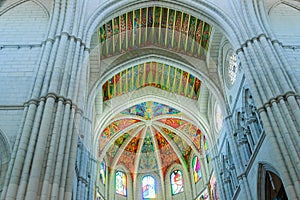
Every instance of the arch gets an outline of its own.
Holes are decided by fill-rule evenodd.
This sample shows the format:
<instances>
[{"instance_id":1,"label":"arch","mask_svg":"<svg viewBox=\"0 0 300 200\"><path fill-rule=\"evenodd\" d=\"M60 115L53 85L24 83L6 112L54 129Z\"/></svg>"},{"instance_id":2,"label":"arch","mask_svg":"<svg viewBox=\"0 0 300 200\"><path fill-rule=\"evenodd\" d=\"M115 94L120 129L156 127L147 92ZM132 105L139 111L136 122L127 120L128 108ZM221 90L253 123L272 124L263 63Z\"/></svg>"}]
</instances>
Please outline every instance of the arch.
<instances>
[{"instance_id":1,"label":"arch","mask_svg":"<svg viewBox=\"0 0 300 200\"><path fill-rule=\"evenodd\" d=\"M164 199L164 194L163 187L164 185L163 180L158 173L154 172L149 172L145 173L141 173L136 176L136 181L134 186L135 188L135 195L134 193L135 199L143 199L143 189L142 185L143 185L142 181L144 177L148 176L152 177L155 181L155 189L156 195L154 199ZM152 199L150 198L144 198L147 199Z\"/></svg>"},{"instance_id":2,"label":"arch","mask_svg":"<svg viewBox=\"0 0 300 200\"><path fill-rule=\"evenodd\" d=\"M133 1L120 1L117 3L113 4L109 1L102 5L98 7L88 20L86 28L84 32L86 43L90 44L91 37L97 27L109 20L125 11L132 10L140 8L147 6L160 6L164 7L166 3L175 8L194 16L205 20L209 23L217 26L224 32L226 36L230 36L231 42L238 45L239 43L240 36L244 34L239 26L232 21L229 16L225 15L220 9L210 2L206 2L202 1L198 2L188 2L181 0L176 2L164 1L155 1L153 2L145 1L137 3ZM201 13L198 11L201 10Z\"/></svg>"},{"instance_id":3,"label":"arch","mask_svg":"<svg viewBox=\"0 0 300 200\"><path fill-rule=\"evenodd\" d=\"M173 196L178 194L184 191L184 183L182 171L179 169L175 169L171 172L170 176L171 192Z\"/></svg>"},{"instance_id":4,"label":"arch","mask_svg":"<svg viewBox=\"0 0 300 200\"><path fill-rule=\"evenodd\" d=\"M298 41L300 37L300 33L299 35L300 29L298 25L298 24L300 17L300 6L299 2L284 1L280 1L272 5L272 6L268 12L268 16L270 21L270 26L273 32L277 37L280 41L282 43L285 45L299 45L300 43L296 41ZM290 40L292 35L293 40Z\"/></svg>"},{"instance_id":5,"label":"arch","mask_svg":"<svg viewBox=\"0 0 300 200\"><path fill-rule=\"evenodd\" d=\"M107 70L101 73L99 76L100 77L93 87L89 93L89 104L93 103L97 95L101 90L104 83L109 80L110 77L115 75L133 66L144 63L149 62L157 62L169 65L187 72L200 80L206 84L206 85L211 91L217 99L219 101L220 105L225 106L224 101L221 96L223 96L215 82L209 78L209 76L207 73L201 72L201 67L202 67L205 68L204 62L200 67L192 66L191 64L185 63L182 61L176 60L173 58L167 57L164 55L159 55L152 53L154 52L149 52L149 53L140 57L129 60L124 63L119 64L115 66L111 65L106 67ZM203 70L204 71L207 69Z\"/></svg>"},{"instance_id":6,"label":"arch","mask_svg":"<svg viewBox=\"0 0 300 200\"><path fill-rule=\"evenodd\" d=\"M49 13L43 5L43 4L38 1L32 1L26 0L28 1L20 1L16 2L9 6L0 13L1 18L0 19L0 25L7 28L5 30L5 35L11 35L14 37L6 37L0 38L0 42L4 45L23 45L22 43L33 45L40 45L42 42L44 40L49 19ZM6 17L10 17L8 16L12 15L14 19L11 24L5 24L7 20ZM32 23L27 23L33 18L37 19ZM33 31L36 34L32 34Z\"/></svg>"},{"instance_id":7,"label":"arch","mask_svg":"<svg viewBox=\"0 0 300 200\"><path fill-rule=\"evenodd\" d=\"M18 1L17 1L8 5L8 6L1 11L0 12L0 16L4 14L10 10L28 1L31 1L35 3L41 7L44 12L48 17L49 19L50 15L48 8L43 4L46 3L40 0L20 0Z\"/></svg>"},{"instance_id":8,"label":"arch","mask_svg":"<svg viewBox=\"0 0 300 200\"><path fill-rule=\"evenodd\" d=\"M172 164L167 170L164 178L165 182L166 199L180 198L187 199L192 199L192 190L190 189L182 189L184 190L179 193L174 195L172 193L171 179L171 176L174 171L174 170L178 170L182 172L183 186L185 188L192 188L191 185L191 183L188 174L188 169L177 163Z\"/></svg>"},{"instance_id":9,"label":"arch","mask_svg":"<svg viewBox=\"0 0 300 200\"><path fill-rule=\"evenodd\" d=\"M258 198L258 199L267 200L277 199L278 198L284 200L288 200L287 195L284 188L284 184L279 173L278 172L270 163L264 162L260 162L258 166L257 192Z\"/></svg>"},{"instance_id":10,"label":"arch","mask_svg":"<svg viewBox=\"0 0 300 200\"><path fill-rule=\"evenodd\" d=\"M212 139L210 134L208 134L210 129L208 125L206 120L198 113L194 112L197 107L193 108L192 107L188 108L183 107L180 102L185 102L188 100L177 96L167 95L164 92L163 95L159 96L153 92L144 92L146 91L140 93L143 97L137 97L140 95L135 95L136 97L128 95L124 95L120 96L121 102L116 96L115 100L111 101L114 105L110 108L106 108L106 112L101 114L105 117L98 120L98 124L96 126L95 132L99 134L102 130L100 128L101 126L103 130L105 126L110 120L113 116L113 113L117 113L124 109L124 105L126 108L143 101L150 100L154 100L160 103L167 104L179 110L187 112L189 116L193 119L197 119L196 123L199 128L205 133L208 140L209 146L212 146ZM211 84L211 89L214 94L217 98L220 105L224 105L224 101L222 96L217 86L206 75L202 75L198 72L192 67L184 63L177 61L173 59L164 58L156 55L147 55L137 60L129 61L124 64L117 66L113 66L112 69L105 73L97 82L94 86L89 95L89 105L93 106L97 95L102 88L102 86L109 78L112 74L116 74L129 67L136 64L154 60L172 64L174 67L181 66L180 68L192 74L196 77L205 79L205 84ZM94 144L98 143L97 142L97 136L94 137ZM139 94L137 90L134 94ZM191 102L190 105L193 104L196 106L196 104Z\"/></svg>"},{"instance_id":11,"label":"arch","mask_svg":"<svg viewBox=\"0 0 300 200\"><path fill-rule=\"evenodd\" d=\"M128 199L132 198L134 194L133 189L133 181L132 176L129 170L123 164L119 164L114 167L116 168L111 168L108 173L109 180L108 185L109 183L108 189L109 189L107 194L106 197L108 199L113 199L118 198L115 196L117 196L124 199ZM117 171L123 172L126 176L126 185L127 187L126 196L120 194L120 195L116 193L116 182L115 175Z\"/></svg>"},{"instance_id":12,"label":"arch","mask_svg":"<svg viewBox=\"0 0 300 200\"><path fill-rule=\"evenodd\" d=\"M115 173L115 190L116 194L122 195L123 196L127 196L128 192L128 188L127 183L128 182L126 173L120 170L117 170Z\"/></svg>"},{"instance_id":13,"label":"arch","mask_svg":"<svg viewBox=\"0 0 300 200\"><path fill-rule=\"evenodd\" d=\"M153 176L149 175L144 175L142 179L142 198L145 199L152 198L156 198L157 194L157 188L156 190L157 181Z\"/></svg>"}]
</instances>

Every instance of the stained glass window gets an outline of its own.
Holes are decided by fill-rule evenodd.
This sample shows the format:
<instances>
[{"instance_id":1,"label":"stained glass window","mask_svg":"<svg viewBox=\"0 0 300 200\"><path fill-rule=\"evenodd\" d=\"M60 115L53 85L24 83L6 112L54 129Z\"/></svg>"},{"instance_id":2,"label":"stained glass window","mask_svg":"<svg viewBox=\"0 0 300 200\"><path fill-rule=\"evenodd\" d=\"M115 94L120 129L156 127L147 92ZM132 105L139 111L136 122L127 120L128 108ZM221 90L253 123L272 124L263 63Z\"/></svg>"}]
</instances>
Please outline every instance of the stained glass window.
<instances>
[{"instance_id":1,"label":"stained glass window","mask_svg":"<svg viewBox=\"0 0 300 200\"><path fill-rule=\"evenodd\" d=\"M237 75L238 69L237 62L238 64L237 60L238 62L237 56L236 54L232 52L232 53L227 56L229 56L228 61L228 77L230 84L232 84L235 82Z\"/></svg>"},{"instance_id":2,"label":"stained glass window","mask_svg":"<svg viewBox=\"0 0 300 200\"><path fill-rule=\"evenodd\" d=\"M104 186L106 183L106 165L104 159L100 164L100 181Z\"/></svg>"},{"instance_id":3,"label":"stained glass window","mask_svg":"<svg viewBox=\"0 0 300 200\"><path fill-rule=\"evenodd\" d=\"M119 194L123 196L127 196L127 178L125 173L120 171L117 171L115 175L116 185L115 184L116 193Z\"/></svg>"},{"instance_id":4,"label":"stained glass window","mask_svg":"<svg viewBox=\"0 0 300 200\"><path fill-rule=\"evenodd\" d=\"M193 170L194 181L196 184L201 177L202 177L201 172L201 167L199 158L196 156L193 158L192 164Z\"/></svg>"},{"instance_id":5,"label":"stained glass window","mask_svg":"<svg viewBox=\"0 0 300 200\"><path fill-rule=\"evenodd\" d=\"M155 186L156 185L155 180L153 177L148 175L148 176L143 177L142 182L142 193L143 199L149 199L154 198L156 197L156 193Z\"/></svg>"},{"instance_id":6,"label":"stained glass window","mask_svg":"<svg viewBox=\"0 0 300 200\"><path fill-rule=\"evenodd\" d=\"M182 172L179 170L174 170L171 174L171 189L172 195L176 195L177 194L184 191L183 185L183 181Z\"/></svg>"},{"instance_id":7,"label":"stained glass window","mask_svg":"<svg viewBox=\"0 0 300 200\"><path fill-rule=\"evenodd\" d=\"M223 118L220 106L218 105L216 106L215 115L215 119L216 127L217 131L220 131L222 127L223 123L222 125L223 121Z\"/></svg>"},{"instance_id":8,"label":"stained glass window","mask_svg":"<svg viewBox=\"0 0 300 200\"><path fill-rule=\"evenodd\" d=\"M204 148L206 156L207 163L211 162L210 161L209 150L208 145L208 141L205 135L203 136L204 144Z\"/></svg>"}]
</instances>

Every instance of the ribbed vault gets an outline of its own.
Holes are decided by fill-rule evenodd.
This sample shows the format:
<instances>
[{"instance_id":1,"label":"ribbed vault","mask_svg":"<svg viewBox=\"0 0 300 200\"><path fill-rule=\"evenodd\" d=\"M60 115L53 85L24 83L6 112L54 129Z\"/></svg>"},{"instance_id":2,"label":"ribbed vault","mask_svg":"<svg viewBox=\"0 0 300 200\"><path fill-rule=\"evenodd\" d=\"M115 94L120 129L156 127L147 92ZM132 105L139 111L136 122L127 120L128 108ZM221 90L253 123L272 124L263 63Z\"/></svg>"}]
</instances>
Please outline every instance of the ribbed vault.
<instances>
[{"instance_id":1,"label":"ribbed vault","mask_svg":"<svg viewBox=\"0 0 300 200\"><path fill-rule=\"evenodd\" d=\"M128 108L115 115L110 121L99 137L99 156L106 157L107 164L114 168L118 165L123 165L132 173L133 179L136 174L157 171L163 178L168 167L175 163L182 165L187 169L190 155L194 152L200 156L205 153L204 147L205 137L199 128L193 124L193 120L180 111L172 107L152 101L147 101L135 105Z\"/></svg>"}]
</instances>

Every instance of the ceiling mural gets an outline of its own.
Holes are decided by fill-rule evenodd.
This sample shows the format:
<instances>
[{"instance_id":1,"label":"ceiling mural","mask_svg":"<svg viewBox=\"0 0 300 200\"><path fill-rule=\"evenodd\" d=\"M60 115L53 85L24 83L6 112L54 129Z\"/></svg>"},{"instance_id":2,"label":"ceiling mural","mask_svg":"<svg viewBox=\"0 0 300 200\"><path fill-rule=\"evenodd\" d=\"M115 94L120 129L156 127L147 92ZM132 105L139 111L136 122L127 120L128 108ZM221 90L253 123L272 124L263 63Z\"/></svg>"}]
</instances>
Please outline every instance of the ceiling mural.
<instances>
[{"instance_id":1,"label":"ceiling mural","mask_svg":"<svg viewBox=\"0 0 300 200\"><path fill-rule=\"evenodd\" d=\"M145 136L143 145L141 149L140 156L139 168L137 169L142 172L150 170L157 170L158 167L157 162L156 149L151 131L148 126L147 128L146 126L146 134Z\"/></svg>"},{"instance_id":2,"label":"ceiling mural","mask_svg":"<svg viewBox=\"0 0 300 200\"><path fill-rule=\"evenodd\" d=\"M197 78L191 74L180 69L169 65L156 62L147 62L145 63L139 64L126 69L115 75L111 77L108 81L104 83L102 87L103 95L103 101L106 101L118 96L131 92L144 87L150 86L191 98L197 100L199 96L200 92L201 81Z\"/></svg>"},{"instance_id":3,"label":"ceiling mural","mask_svg":"<svg viewBox=\"0 0 300 200\"><path fill-rule=\"evenodd\" d=\"M164 8L156 6L152 7L143 8L126 13L116 17L101 26L98 31L100 51L100 55L101 59L120 54L132 49L136 49L141 47L156 46L172 50L202 59L204 58L209 45L209 40L212 27L207 23L195 17L180 11L175 10L168 8Z\"/></svg>"},{"instance_id":4,"label":"ceiling mural","mask_svg":"<svg viewBox=\"0 0 300 200\"><path fill-rule=\"evenodd\" d=\"M147 120L147 119L151 119L157 116L164 115L174 115L181 114L181 112L171 107L156 102L148 101L140 104L138 104L122 111L121 113L125 115L136 115L142 117Z\"/></svg>"},{"instance_id":5,"label":"ceiling mural","mask_svg":"<svg viewBox=\"0 0 300 200\"><path fill-rule=\"evenodd\" d=\"M184 120L177 118L165 118L158 120L158 121L167 125L184 133L189 136L189 137L197 148L199 151L201 147L200 143L201 141L201 131L197 127L190 123Z\"/></svg>"},{"instance_id":6,"label":"ceiling mural","mask_svg":"<svg viewBox=\"0 0 300 200\"><path fill-rule=\"evenodd\" d=\"M135 124L136 123L140 121L136 119L125 118L127 119L123 119L115 121L110 124L104 129L99 138L102 141L98 143L100 144L99 147L100 147L99 152L100 152L111 138L114 135L119 132L119 131L124 129L131 125Z\"/></svg>"},{"instance_id":7,"label":"ceiling mural","mask_svg":"<svg viewBox=\"0 0 300 200\"><path fill-rule=\"evenodd\" d=\"M169 166L174 163L182 164L187 168L190 156L193 151L189 144L193 144L198 152L205 152L208 157L208 147L206 143L200 145L201 137L205 137L196 126L185 120L187 117L183 113L176 109L166 105L151 101L147 101L133 106L124 110L117 115L117 119L112 118L111 122L100 135L99 140L99 155L105 152L104 157L108 160L108 164L116 163L124 166L131 172L133 177L135 173L142 173L161 170L164 175ZM107 142L118 132L125 128L127 129L118 137L113 137L113 141ZM189 142L183 139L182 135L188 138ZM107 146L106 152L101 151ZM137 116L142 120L136 120Z\"/></svg>"}]
</instances>

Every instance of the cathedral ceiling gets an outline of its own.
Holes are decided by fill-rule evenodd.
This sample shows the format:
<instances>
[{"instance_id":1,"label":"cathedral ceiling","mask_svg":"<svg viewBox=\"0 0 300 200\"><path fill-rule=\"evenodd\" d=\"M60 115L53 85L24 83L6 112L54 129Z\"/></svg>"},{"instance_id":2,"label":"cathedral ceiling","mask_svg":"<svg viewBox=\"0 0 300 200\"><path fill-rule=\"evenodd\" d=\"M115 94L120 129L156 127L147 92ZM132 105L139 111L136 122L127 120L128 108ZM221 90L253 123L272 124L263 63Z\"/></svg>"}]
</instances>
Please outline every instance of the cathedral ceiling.
<instances>
[{"instance_id":1,"label":"cathedral ceiling","mask_svg":"<svg viewBox=\"0 0 300 200\"><path fill-rule=\"evenodd\" d=\"M99 48L98 55L100 59L99 69L101 78L105 77L105 81L101 85L101 91L96 98L97 117L99 122L98 149L99 160L104 158L109 167L123 166L131 172L133 179L136 174L156 171L163 177L168 168L175 163L182 165L185 169L189 168L190 159L192 154L204 156L207 148L205 136L192 118L181 111L173 107L171 102L175 100L176 105L190 107L198 117L196 121L203 123L205 117L199 116L199 111L198 102L207 102L207 85L192 73L197 72L207 72L206 59L212 28L209 24L181 11L154 6L137 9L120 15L106 22L99 28L97 33ZM153 99L140 101L141 97L135 95L145 95ZM130 103L120 110L119 105L121 101ZM111 116L107 118L103 117L107 112ZM141 57L149 57L142 62ZM189 66L197 66L190 71ZM167 62L163 59L164 55L168 58ZM151 59L151 55L160 55ZM154 98L160 98L160 103ZM102 122L106 118L109 122ZM111 114L108 110L113 110Z\"/></svg>"},{"instance_id":2,"label":"cathedral ceiling","mask_svg":"<svg viewBox=\"0 0 300 200\"><path fill-rule=\"evenodd\" d=\"M104 154L108 164L113 167L116 165L123 165L133 174L160 170L163 175L169 166L175 163L181 164L187 168L191 152L205 152L203 143L205 138L200 129L191 123L192 121L179 110L163 104L151 101L147 101L133 106L124 110L115 116L101 133L99 139L98 151L99 155Z\"/></svg>"}]
</instances>

